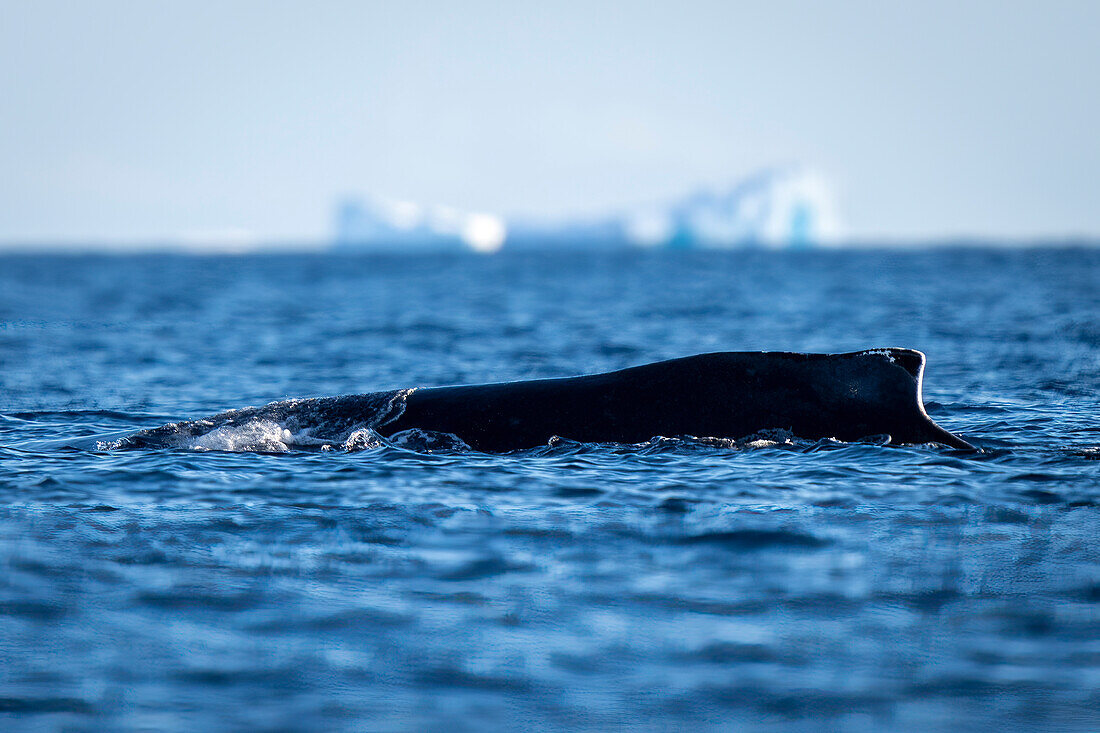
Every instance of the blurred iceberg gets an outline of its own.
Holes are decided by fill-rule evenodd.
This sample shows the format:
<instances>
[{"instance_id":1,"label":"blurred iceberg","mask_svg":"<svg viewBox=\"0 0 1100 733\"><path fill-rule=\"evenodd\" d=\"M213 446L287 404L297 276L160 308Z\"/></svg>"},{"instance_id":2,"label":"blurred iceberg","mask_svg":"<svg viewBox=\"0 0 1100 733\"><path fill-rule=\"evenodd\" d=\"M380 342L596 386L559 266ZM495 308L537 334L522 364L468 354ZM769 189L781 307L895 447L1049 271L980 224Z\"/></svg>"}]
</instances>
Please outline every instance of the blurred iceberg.
<instances>
[{"instance_id":1,"label":"blurred iceberg","mask_svg":"<svg viewBox=\"0 0 1100 733\"><path fill-rule=\"evenodd\" d=\"M631 246L677 248L804 248L839 244L842 233L833 187L823 175L809 168L791 167L768 170L723 189L699 191L685 198L585 220L573 220L538 223L520 220L506 221L503 217L484 213L467 213L447 206L423 207L410 202L379 198L364 201L348 200L338 206L335 241L337 248L418 250L463 249L489 253L502 249L564 248L583 249Z\"/></svg>"},{"instance_id":2,"label":"blurred iceberg","mask_svg":"<svg viewBox=\"0 0 1100 733\"><path fill-rule=\"evenodd\" d=\"M700 247L710 248L756 246L772 248L796 248L839 243L842 233L833 187L824 176L810 169L790 168L766 171L724 190L699 192L667 206L640 208L622 218L623 238L633 244L644 246Z\"/></svg>"},{"instance_id":3,"label":"blurred iceberg","mask_svg":"<svg viewBox=\"0 0 1100 733\"><path fill-rule=\"evenodd\" d=\"M364 201L347 199L338 206L336 218L335 246L340 249L382 249L411 250L467 249L487 253L495 252L504 244L507 230L503 219L492 214L464 212L449 206L424 207L412 202L383 198L374 198Z\"/></svg>"}]
</instances>

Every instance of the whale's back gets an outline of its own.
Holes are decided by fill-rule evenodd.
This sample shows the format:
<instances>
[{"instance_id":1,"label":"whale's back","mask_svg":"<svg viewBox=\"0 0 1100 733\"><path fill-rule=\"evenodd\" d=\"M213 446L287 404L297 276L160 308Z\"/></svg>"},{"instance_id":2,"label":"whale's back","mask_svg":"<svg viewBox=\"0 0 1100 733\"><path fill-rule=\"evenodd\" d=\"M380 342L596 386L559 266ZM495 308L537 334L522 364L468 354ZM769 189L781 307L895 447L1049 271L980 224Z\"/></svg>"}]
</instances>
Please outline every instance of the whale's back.
<instances>
[{"instance_id":1,"label":"whale's back","mask_svg":"<svg viewBox=\"0 0 1100 733\"><path fill-rule=\"evenodd\" d=\"M681 358L596 375L506 383L421 389L408 396L402 416L383 427L390 434L411 428L454 433L475 449L496 452L541 445L555 435L586 442L640 442L656 435L740 437L769 428L786 429L801 437L853 440L872 435L889 434L894 441L908 443L937 442L962 448L970 445L934 424L923 409L921 390L925 358L919 351L891 348L840 354L811 354L780 352L721 352Z\"/></svg>"}]
</instances>

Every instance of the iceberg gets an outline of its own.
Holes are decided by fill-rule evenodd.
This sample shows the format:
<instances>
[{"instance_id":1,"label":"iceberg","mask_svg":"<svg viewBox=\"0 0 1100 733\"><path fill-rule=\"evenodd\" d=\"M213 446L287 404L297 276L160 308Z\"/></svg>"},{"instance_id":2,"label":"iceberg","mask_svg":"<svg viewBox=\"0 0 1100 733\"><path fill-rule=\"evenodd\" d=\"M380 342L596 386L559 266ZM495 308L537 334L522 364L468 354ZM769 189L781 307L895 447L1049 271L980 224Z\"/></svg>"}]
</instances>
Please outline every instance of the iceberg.
<instances>
[{"instance_id":1,"label":"iceberg","mask_svg":"<svg viewBox=\"0 0 1100 733\"><path fill-rule=\"evenodd\" d=\"M334 242L336 249L367 249L420 250L465 249L486 253L496 252L504 243L507 231L504 219L491 214L475 212L465 212L453 207L445 206L424 207L413 202L379 197L362 201L350 198L343 201L337 207Z\"/></svg>"},{"instance_id":2,"label":"iceberg","mask_svg":"<svg viewBox=\"0 0 1100 733\"><path fill-rule=\"evenodd\" d=\"M833 187L824 176L810 169L788 168L766 171L723 190L702 191L665 206L640 208L622 217L622 230L625 241L641 246L728 248L733 247L800 248L838 243L842 234Z\"/></svg>"},{"instance_id":3,"label":"iceberg","mask_svg":"<svg viewBox=\"0 0 1100 733\"><path fill-rule=\"evenodd\" d=\"M769 169L725 188L703 190L670 202L639 207L590 219L534 223L487 213L472 213L445 206L425 207L412 202L385 198L347 199L337 207L334 246L340 249L382 249L412 251L451 249L490 253L505 249L601 249L631 246L653 248L749 248L792 249L834 245L841 241L842 230L833 187L825 176L810 168L793 167Z\"/></svg>"}]
</instances>

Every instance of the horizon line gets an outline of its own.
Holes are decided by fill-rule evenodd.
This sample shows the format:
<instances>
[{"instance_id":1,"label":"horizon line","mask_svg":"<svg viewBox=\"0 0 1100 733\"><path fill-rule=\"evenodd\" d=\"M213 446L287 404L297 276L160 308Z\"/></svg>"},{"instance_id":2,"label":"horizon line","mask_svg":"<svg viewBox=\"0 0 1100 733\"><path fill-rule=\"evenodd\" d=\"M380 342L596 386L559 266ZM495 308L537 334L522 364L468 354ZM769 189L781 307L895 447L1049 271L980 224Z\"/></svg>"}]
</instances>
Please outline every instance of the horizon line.
<instances>
[{"instance_id":1,"label":"horizon line","mask_svg":"<svg viewBox=\"0 0 1100 733\"><path fill-rule=\"evenodd\" d=\"M175 237L70 239L50 237L0 240L0 255L55 254L144 254L221 255L334 253L343 255L378 254L418 254L466 253L486 255L465 247L421 245L398 242L374 243L361 247L337 247L334 237L260 238L254 240L197 242ZM864 250L910 250L955 248L978 249L1071 249L1100 247L1100 234L1054 234L1026 236L959 234L922 237L888 236L851 237L796 248L752 242L722 246L700 246L681 249L665 246L642 246L626 242L609 242L598 251L688 251L733 252L756 251L783 252L818 252ZM548 239L535 246L509 247L507 243L497 252L571 252L596 251L562 238L560 246Z\"/></svg>"}]
</instances>

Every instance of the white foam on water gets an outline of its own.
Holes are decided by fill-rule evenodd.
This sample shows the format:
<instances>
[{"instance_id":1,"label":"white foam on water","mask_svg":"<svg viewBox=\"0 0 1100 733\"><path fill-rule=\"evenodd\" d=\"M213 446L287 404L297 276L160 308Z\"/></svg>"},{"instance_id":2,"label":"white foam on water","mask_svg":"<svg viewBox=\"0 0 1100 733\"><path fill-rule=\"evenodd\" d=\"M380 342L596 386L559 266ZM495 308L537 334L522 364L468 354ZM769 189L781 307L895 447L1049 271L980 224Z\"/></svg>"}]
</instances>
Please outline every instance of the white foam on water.
<instances>
[{"instance_id":1,"label":"white foam on water","mask_svg":"<svg viewBox=\"0 0 1100 733\"><path fill-rule=\"evenodd\" d=\"M364 450L375 449L388 445L388 441L382 436L374 430L370 428L362 428L352 432L344 442L341 447L345 452L355 452Z\"/></svg>"},{"instance_id":2,"label":"white foam on water","mask_svg":"<svg viewBox=\"0 0 1100 733\"><path fill-rule=\"evenodd\" d=\"M186 447L199 451L258 452L281 453L289 451L289 446L295 443L293 434L282 425L273 421L263 419L250 421L240 425L226 425L192 439Z\"/></svg>"},{"instance_id":3,"label":"white foam on water","mask_svg":"<svg viewBox=\"0 0 1100 733\"><path fill-rule=\"evenodd\" d=\"M426 430L413 428L393 434L389 440L395 446L421 452L437 450L470 451L471 447L458 436L452 433Z\"/></svg>"}]
</instances>

